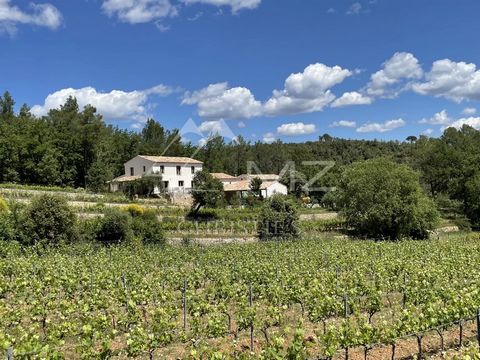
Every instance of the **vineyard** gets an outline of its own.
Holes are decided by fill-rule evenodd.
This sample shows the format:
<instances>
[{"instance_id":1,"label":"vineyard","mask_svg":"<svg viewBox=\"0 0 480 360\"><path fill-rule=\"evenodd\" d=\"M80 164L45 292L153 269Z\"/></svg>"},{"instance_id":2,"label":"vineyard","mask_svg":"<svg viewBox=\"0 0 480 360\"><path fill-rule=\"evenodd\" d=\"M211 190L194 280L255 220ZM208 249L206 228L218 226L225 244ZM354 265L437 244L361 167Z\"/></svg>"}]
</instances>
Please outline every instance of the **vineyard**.
<instances>
[{"instance_id":1,"label":"vineyard","mask_svg":"<svg viewBox=\"0 0 480 360\"><path fill-rule=\"evenodd\" d=\"M23 250L10 245L1 245L0 254L0 350L5 358L8 351L12 358L73 359L97 359L135 357L149 359L227 359L231 358L294 359L394 359L431 352L474 341L475 319L480 302L480 269L476 264L480 243L478 235L457 235L423 242L407 241L399 243L329 239L312 239L295 242L213 246L119 247L108 248L92 245L80 245L48 250Z\"/></svg>"}]
</instances>

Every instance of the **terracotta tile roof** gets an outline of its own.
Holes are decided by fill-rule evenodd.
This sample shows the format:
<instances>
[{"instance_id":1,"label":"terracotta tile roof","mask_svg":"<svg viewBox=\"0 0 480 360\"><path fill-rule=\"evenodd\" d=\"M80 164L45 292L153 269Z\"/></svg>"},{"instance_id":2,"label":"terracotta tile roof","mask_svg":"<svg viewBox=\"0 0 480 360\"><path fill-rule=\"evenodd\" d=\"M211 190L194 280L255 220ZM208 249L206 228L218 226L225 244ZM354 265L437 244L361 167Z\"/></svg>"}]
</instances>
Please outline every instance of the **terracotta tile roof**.
<instances>
[{"instance_id":1,"label":"terracotta tile roof","mask_svg":"<svg viewBox=\"0 0 480 360\"><path fill-rule=\"evenodd\" d=\"M122 175L112 180L111 182L127 182L136 180L140 178L142 176L132 176Z\"/></svg>"},{"instance_id":2,"label":"terracotta tile roof","mask_svg":"<svg viewBox=\"0 0 480 360\"><path fill-rule=\"evenodd\" d=\"M167 163L188 164L202 164L204 163L198 160L186 157L180 157L160 156L138 155L140 157L147 160L157 163Z\"/></svg>"},{"instance_id":3,"label":"terracotta tile roof","mask_svg":"<svg viewBox=\"0 0 480 360\"><path fill-rule=\"evenodd\" d=\"M239 176L239 178L244 179L252 179L256 177L257 177L264 181L275 181L280 179L279 175L273 174L243 174Z\"/></svg>"},{"instance_id":4,"label":"terracotta tile roof","mask_svg":"<svg viewBox=\"0 0 480 360\"><path fill-rule=\"evenodd\" d=\"M217 179L224 179L233 180L237 179L237 177L224 173L211 173L212 176Z\"/></svg>"},{"instance_id":5,"label":"terracotta tile roof","mask_svg":"<svg viewBox=\"0 0 480 360\"><path fill-rule=\"evenodd\" d=\"M225 184L224 187L224 191L226 192L241 191L250 191L250 186L251 180L241 180L230 184ZM265 190L265 189L278 182L276 181L266 181L268 182L263 182L260 188L261 190Z\"/></svg>"}]
</instances>

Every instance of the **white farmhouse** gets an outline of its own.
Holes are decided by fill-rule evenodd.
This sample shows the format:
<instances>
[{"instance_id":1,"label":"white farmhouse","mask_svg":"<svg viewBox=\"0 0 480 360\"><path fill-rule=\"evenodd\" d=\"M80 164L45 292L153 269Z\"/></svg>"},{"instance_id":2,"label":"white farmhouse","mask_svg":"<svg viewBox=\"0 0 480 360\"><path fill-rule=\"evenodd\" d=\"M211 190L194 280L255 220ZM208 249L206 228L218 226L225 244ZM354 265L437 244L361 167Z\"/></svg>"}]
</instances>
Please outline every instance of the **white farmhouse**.
<instances>
[{"instance_id":1,"label":"white farmhouse","mask_svg":"<svg viewBox=\"0 0 480 360\"><path fill-rule=\"evenodd\" d=\"M233 182L229 184L224 184L224 191L226 195L227 199L235 195L235 194L241 198L248 197L251 191L250 186L251 180L238 180L240 181ZM260 191L263 198L269 198L275 194L279 194L288 195L288 188L284 185L277 181L264 181L260 187Z\"/></svg>"},{"instance_id":2,"label":"white farmhouse","mask_svg":"<svg viewBox=\"0 0 480 360\"><path fill-rule=\"evenodd\" d=\"M225 185L226 184L231 184L240 180L239 178L225 173L211 173L212 177L213 177L221 182Z\"/></svg>"},{"instance_id":3,"label":"white farmhouse","mask_svg":"<svg viewBox=\"0 0 480 360\"><path fill-rule=\"evenodd\" d=\"M138 155L124 164L125 174L111 181L110 186L111 191L120 191L123 183L135 180L145 175L161 174L165 191L172 193L179 192L189 192L193 186L193 180L195 173L202 170L203 166L202 162L191 158L185 157L151 156L143 155Z\"/></svg>"},{"instance_id":4,"label":"white farmhouse","mask_svg":"<svg viewBox=\"0 0 480 360\"><path fill-rule=\"evenodd\" d=\"M243 174L239 176L238 175L238 179L243 180L250 180L254 178L258 178L265 182L271 182L278 181L280 180L280 176L276 174Z\"/></svg>"}]
</instances>

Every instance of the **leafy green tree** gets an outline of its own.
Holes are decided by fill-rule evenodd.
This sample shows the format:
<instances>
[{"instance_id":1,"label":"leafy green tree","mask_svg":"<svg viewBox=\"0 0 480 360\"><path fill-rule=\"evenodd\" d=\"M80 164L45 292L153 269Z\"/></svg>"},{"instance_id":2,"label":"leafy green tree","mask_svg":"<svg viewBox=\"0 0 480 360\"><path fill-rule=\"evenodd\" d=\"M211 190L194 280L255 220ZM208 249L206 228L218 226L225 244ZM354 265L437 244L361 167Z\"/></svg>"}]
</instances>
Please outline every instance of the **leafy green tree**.
<instances>
[{"instance_id":1,"label":"leafy green tree","mask_svg":"<svg viewBox=\"0 0 480 360\"><path fill-rule=\"evenodd\" d=\"M197 214L201 207L205 207L206 206L214 208L222 206L225 204L225 197L222 183L217 179L216 179L205 169L196 173L193 180L193 187L192 191L193 203L192 210L194 215Z\"/></svg>"},{"instance_id":2,"label":"leafy green tree","mask_svg":"<svg viewBox=\"0 0 480 360\"><path fill-rule=\"evenodd\" d=\"M88 171L87 178L88 178L87 185L88 189L94 192L102 192L106 191L107 187L107 182L113 178L113 175L110 169L109 165L100 160L95 160Z\"/></svg>"},{"instance_id":3,"label":"leafy green tree","mask_svg":"<svg viewBox=\"0 0 480 360\"><path fill-rule=\"evenodd\" d=\"M24 234L27 244L35 244L39 243L49 245L53 245L65 242L67 243L75 240L76 234L75 230L76 220L75 214L68 204L66 199L57 195L45 194L33 198L31 202L25 210L24 219Z\"/></svg>"},{"instance_id":4,"label":"leafy green tree","mask_svg":"<svg viewBox=\"0 0 480 360\"><path fill-rule=\"evenodd\" d=\"M262 240L275 240L292 239L298 237L299 233L297 225L299 218L297 206L293 201L286 196L279 194L277 194L266 200L261 210L259 218L258 231L259 238Z\"/></svg>"},{"instance_id":5,"label":"leafy green tree","mask_svg":"<svg viewBox=\"0 0 480 360\"><path fill-rule=\"evenodd\" d=\"M399 165L388 159L380 158L356 163L346 168L339 182L337 198L342 214L346 219L349 226L353 227L358 235L379 239L388 239L395 240L409 237L420 239L428 238L428 231L434 229L438 219L438 213L433 202L422 191L419 181L419 174L404 165Z\"/></svg>"},{"instance_id":6,"label":"leafy green tree","mask_svg":"<svg viewBox=\"0 0 480 360\"><path fill-rule=\"evenodd\" d=\"M143 197L150 197L154 195L155 189L162 191L164 187L161 174L153 174L151 175L145 175L135 180L127 182L123 185L123 191L127 197L132 198L136 196Z\"/></svg>"},{"instance_id":7,"label":"leafy green tree","mask_svg":"<svg viewBox=\"0 0 480 360\"><path fill-rule=\"evenodd\" d=\"M282 177L281 176L280 182L285 185L289 189L289 193L294 195L295 197L300 198L307 193L305 186L308 182L306 176L301 172L294 170L286 171Z\"/></svg>"},{"instance_id":8,"label":"leafy green tree","mask_svg":"<svg viewBox=\"0 0 480 360\"><path fill-rule=\"evenodd\" d=\"M8 91L5 91L2 98L2 96L0 96L0 119L2 119L6 121L11 120L14 118L14 108L15 102L11 95Z\"/></svg>"},{"instance_id":9,"label":"leafy green tree","mask_svg":"<svg viewBox=\"0 0 480 360\"><path fill-rule=\"evenodd\" d=\"M463 188L463 192L461 196L463 203L464 214L466 215L472 224L476 228L480 228L480 171L477 171L465 181Z\"/></svg>"},{"instance_id":10,"label":"leafy green tree","mask_svg":"<svg viewBox=\"0 0 480 360\"><path fill-rule=\"evenodd\" d=\"M262 197L261 191L262 181L259 177L253 177L250 182L249 187L251 192L255 197L260 198Z\"/></svg>"},{"instance_id":11,"label":"leafy green tree","mask_svg":"<svg viewBox=\"0 0 480 360\"><path fill-rule=\"evenodd\" d=\"M46 149L39 163L38 163L36 171L38 176L37 180L40 184L51 185L57 185L61 184L62 177L61 176L60 169L58 165L58 160L60 156L54 147Z\"/></svg>"}]
</instances>

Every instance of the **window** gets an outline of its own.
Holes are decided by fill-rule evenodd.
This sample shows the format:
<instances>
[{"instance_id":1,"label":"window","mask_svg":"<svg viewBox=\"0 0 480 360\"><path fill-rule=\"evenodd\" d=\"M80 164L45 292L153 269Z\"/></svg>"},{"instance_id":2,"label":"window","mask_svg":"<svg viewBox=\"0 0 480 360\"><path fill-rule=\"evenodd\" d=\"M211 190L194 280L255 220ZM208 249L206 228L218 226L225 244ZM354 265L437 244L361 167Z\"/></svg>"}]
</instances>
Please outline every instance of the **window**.
<instances>
[{"instance_id":1,"label":"window","mask_svg":"<svg viewBox=\"0 0 480 360\"><path fill-rule=\"evenodd\" d=\"M164 170L165 170L163 165L161 166L160 167L160 173L163 174L164 174Z\"/></svg>"},{"instance_id":2,"label":"window","mask_svg":"<svg viewBox=\"0 0 480 360\"><path fill-rule=\"evenodd\" d=\"M178 184L179 187L184 187L184 181L179 181Z\"/></svg>"},{"instance_id":3,"label":"window","mask_svg":"<svg viewBox=\"0 0 480 360\"><path fill-rule=\"evenodd\" d=\"M130 167L130 176L134 176L134 167Z\"/></svg>"},{"instance_id":4,"label":"window","mask_svg":"<svg viewBox=\"0 0 480 360\"><path fill-rule=\"evenodd\" d=\"M195 174L195 167L193 166L191 166L191 173L194 174Z\"/></svg>"},{"instance_id":5,"label":"window","mask_svg":"<svg viewBox=\"0 0 480 360\"><path fill-rule=\"evenodd\" d=\"M144 164L143 169L144 174L146 171L146 167Z\"/></svg>"},{"instance_id":6,"label":"window","mask_svg":"<svg viewBox=\"0 0 480 360\"><path fill-rule=\"evenodd\" d=\"M176 173L177 175L181 175L181 166L177 166L176 169Z\"/></svg>"}]
</instances>

